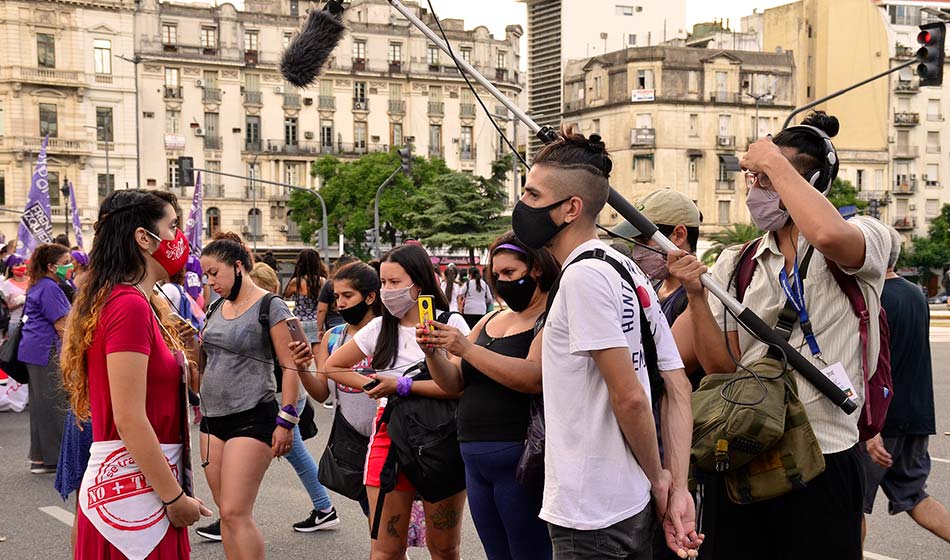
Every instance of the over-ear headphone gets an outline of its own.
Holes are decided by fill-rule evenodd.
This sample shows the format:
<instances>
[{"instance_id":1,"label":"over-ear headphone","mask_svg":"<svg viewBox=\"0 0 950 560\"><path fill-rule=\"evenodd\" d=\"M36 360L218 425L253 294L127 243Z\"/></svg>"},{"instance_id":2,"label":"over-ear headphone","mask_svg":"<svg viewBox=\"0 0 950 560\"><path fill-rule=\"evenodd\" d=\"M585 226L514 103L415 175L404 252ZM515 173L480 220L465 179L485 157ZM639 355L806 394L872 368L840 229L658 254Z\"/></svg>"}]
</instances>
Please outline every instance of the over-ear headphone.
<instances>
[{"instance_id":1,"label":"over-ear headphone","mask_svg":"<svg viewBox=\"0 0 950 560\"><path fill-rule=\"evenodd\" d=\"M820 141L823 148L824 155L819 160L819 167L809 171L805 174L805 179L823 194L827 195L838 172L839 166L836 150L829 136L822 129L808 125L795 125L784 130L789 131L797 130L809 133L814 136Z\"/></svg>"}]
</instances>

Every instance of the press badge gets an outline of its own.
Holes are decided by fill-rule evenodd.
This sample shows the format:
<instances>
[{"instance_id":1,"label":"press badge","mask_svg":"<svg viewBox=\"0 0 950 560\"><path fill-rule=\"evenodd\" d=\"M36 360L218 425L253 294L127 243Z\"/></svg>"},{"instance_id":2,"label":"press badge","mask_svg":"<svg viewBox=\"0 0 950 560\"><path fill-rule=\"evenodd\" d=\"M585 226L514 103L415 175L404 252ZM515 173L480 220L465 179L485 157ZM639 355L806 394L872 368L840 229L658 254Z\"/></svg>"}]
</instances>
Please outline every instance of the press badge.
<instances>
[{"instance_id":1,"label":"press badge","mask_svg":"<svg viewBox=\"0 0 950 560\"><path fill-rule=\"evenodd\" d=\"M840 362L837 362L821 370L830 380L842 390L849 399L855 398L856 394L855 389L848 375Z\"/></svg>"}]
</instances>

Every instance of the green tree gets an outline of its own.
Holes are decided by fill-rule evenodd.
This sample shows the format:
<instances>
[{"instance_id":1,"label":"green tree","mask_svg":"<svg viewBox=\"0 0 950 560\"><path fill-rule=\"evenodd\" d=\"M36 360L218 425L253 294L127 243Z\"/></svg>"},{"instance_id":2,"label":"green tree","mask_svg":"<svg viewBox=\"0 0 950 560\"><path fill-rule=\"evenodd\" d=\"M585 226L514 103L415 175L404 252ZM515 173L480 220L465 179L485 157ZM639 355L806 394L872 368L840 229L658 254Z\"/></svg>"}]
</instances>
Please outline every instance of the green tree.
<instances>
[{"instance_id":1,"label":"green tree","mask_svg":"<svg viewBox=\"0 0 950 560\"><path fill-rule=\"evenodd\" d=\"M753 225L749 224L735 224L727 227L707 237L714 244L703 254L702 259L704 263L710 266L715 263L721 253L726 249L732 246L746 243L755 239L763 235L763 232Z\"/></svg>"},{"instance_id":2,"label":"green tree","mask_svg":"<svg viewBox=\"0 0 950 560\"><path fill-rule=\"evenodd\" d=\"M950 210L950 204L945 204L941 210L940 214L932 220L929 226L927 237L913 237L910 249L899 261L903 264L913 267L918 267L922 278L926 284L932 276L934 269L940 270L945 265L950 263L950 232L947 217Z\"/></svg>"},{"instance_id":3,"label":"green tree","mask_svg":"<svg viewBox=\"0 0 950 560\"><path fill-rule=\"evenodd\" d=\"M474 264L474 250L486 247L498 236L510 228L510 216L502 216L506 200L505 177L511 166L510 155L492 163L492 176L487 178L473 176L465 173L453 172L437 177L432 181L423 185L416 196L416 211L408 216L412 226L410 231L414 236L429 247L446 247L453 250L468 249L470 261Z\"/></svg>"},{"instance_id":4,"label":"green tree","mask_svg":"<svg viewBox=\"0 0 950 560\"><path fill-rule=\"evenodd\" d=\"M832 186L828 194L828 199L837 209L846 206L856 206L860 212L864 210L868 207L868 201L859 199L857 190L850 181L837 178L833 181Z\"/></svg>"},{"instance_id":5,"label":"green tree","mask_svg":"<svg viewBox=\"0 0 950 560\"><path fill-rule=\"evenodd\" d=\"M322 179L320 193L327 203L329 236L342 231L346 240L345 251L363 258L370 257L370 248L367 243L366 232L374 226L374 206L376 190L400 164L398 155L391 152L368 154L353 162L344 162L332 156L325 156L313 162L311 174ZM394 245L397 232L408 230L411 224L407 218L413 209L411 205L421 185L431 182L437 176L450 172L441 159L430 160L415 156L410 177L398 174L382 193L380 201L380 236ZM302 239L308 243L320 228L322 218L319 200L307 193L293 192L288 205L292 212L290 217L298 224Z\"/></svg>"}]
</instances>

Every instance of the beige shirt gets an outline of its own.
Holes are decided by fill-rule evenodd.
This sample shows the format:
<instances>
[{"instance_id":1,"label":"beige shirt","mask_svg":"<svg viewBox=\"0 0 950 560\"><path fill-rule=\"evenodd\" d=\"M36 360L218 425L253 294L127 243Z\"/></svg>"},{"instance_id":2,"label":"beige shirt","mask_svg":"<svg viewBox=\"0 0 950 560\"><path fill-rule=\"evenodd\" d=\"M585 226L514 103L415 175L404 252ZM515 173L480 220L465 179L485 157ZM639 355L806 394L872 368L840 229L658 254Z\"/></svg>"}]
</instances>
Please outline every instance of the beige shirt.
<instances>
[{"instance_id":1,"label":"beige shirt","mask_svg":"<svg viewBox=\"0 0 950 560\"><path fill-rule=\"evenodd\" d=\"M865 393L858 320L851 308L850 303L834 279L823 257L816 252L810 262L804 283L804 293L806 306L821 353L821 359L812 356L799 325L796 323L789 341L806 359L822 369L837 362L841 363L855 387L859 406L863 405ZM844 272L855 277L865 297L871 318L869 330L868 362L873 374L880 346L878 323L880 302L890 245L890 237L885 226L873 218L856 217L848 221L860 229L865 239L866 253L863 266L858 269L841 267ZM794 372L799 394L823 453L828 454L843 451L855 445L859 438L857 425L861 408L850 415L844 413L798 373ZM757 267L744 297L744 303L769 325L775 325L779 313L786 303L786 296L779 282L779 274L786 262L773 233L766 237L756 250ZM749 365L766 355L767 345L755 339L746 331L738 328L735 320L730 314L726 320L726 330L738 332L742 365ZM725 250L710 272L721 285L726 285L734 274L742 245ZM709 305L719 325L723 324L724 306L714 297L709 295ZM804 255L810 244L800 235L798 243L799 258ZM736 294L733 283L728 290Z\"/></svg>"}]
</instances>

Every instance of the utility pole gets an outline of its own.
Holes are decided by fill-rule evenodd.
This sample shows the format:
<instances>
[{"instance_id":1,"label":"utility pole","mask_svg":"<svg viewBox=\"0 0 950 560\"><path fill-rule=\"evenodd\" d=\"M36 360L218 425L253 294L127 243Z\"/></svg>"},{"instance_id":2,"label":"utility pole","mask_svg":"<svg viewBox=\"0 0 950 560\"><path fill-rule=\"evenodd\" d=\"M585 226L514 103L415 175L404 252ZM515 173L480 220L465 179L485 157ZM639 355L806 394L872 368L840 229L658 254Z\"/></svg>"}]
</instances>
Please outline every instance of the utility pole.
<instances>
[{"instance_id":1,"label":"utility pole","mask_svg":"<svg viewBox=\"0 0 950 560\"><path fill-rule=\"evenodd\" d=\"M758 140L759 118L759 105L761 100L771 101L772 97L772 93L768 92L761 94L755 95L746 90L745 95L746 95L754 99L755 103L755 121L754 140Z\"/></svg>"},{"instance_id":2,"label":"utility pole","mask_svg":"<svg viewBox=\"0 0 950 560\"><path fill-rule=\"evenodd\" d=\"M141 188L141 172L140 155L141 151L140 142L140 130L139 121L140 117L139 102L139 91L138 66L143 60L140 56L135 55L131 58L121 55L117 55L117 57L134 65L134 82L135 110L136 154L136 180L137 188ZM106 143L106 149L107 169L108 167L108 143Z\"/></svg>"}]
</instances>

